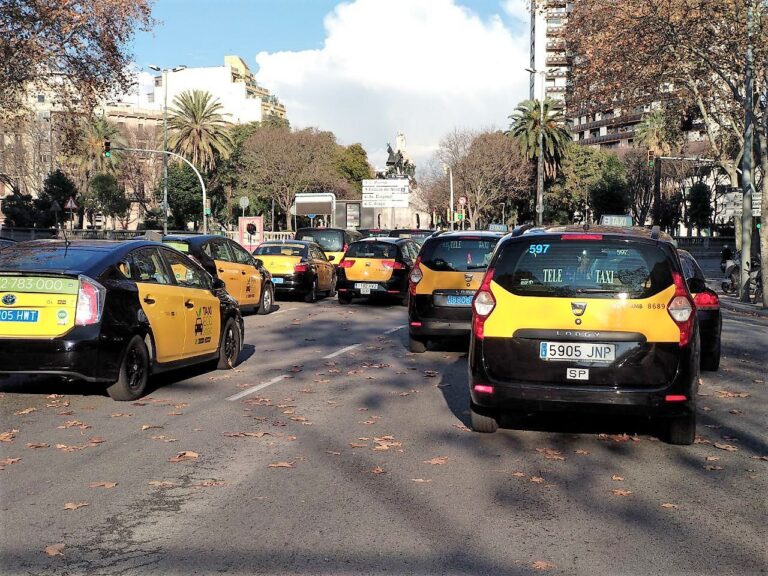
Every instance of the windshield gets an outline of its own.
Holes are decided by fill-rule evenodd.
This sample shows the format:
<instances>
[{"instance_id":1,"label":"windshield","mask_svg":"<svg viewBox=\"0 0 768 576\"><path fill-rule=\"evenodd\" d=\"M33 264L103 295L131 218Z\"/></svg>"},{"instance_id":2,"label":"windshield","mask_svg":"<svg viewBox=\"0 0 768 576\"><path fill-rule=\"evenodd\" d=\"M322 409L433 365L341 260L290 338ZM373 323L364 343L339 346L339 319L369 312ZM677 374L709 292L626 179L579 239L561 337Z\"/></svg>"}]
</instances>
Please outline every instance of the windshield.
<instances>
[{"instance_id":1,"label":"windshield","mask_svg":"<svg viewBox=\"0 0 768 576\"><path fill-rule=\"evenodd\" d=\"M369 242L358 242L351 244L345 255L346 259L357 258L384 259L393 259L397 257L398 253L398 249L396 245L384 242L367 241Z\"/></svg>"},{"instance_id":2,"label":"windshield","mask_svg":"<svg viewBox=\"0 0 768 576\"><path fill-rule=\"evenodd\" d=\"M0 271L27 271L64 270L83 271L105 256L105 252L101 250L92 250L73 248L65 248L64 246L48 247L36 246L32 249L17 248L12 250L0 250Z\"/></svg>"},{"instance_id":3,"label":"windshield","mask_svg":"<svg viewBox=\"0 0 768 576\"><path fill-rule=\"evenodd\" d=\"M309 229L307 230L299 230L296 234L296 240L303 240L317 243L325 252L339 252L344 250L344 233L339 230L323 229Z\"/></svg>"},{"instance_id":4,"label":"windshield","mask_svg":"<svg viewBox=\"0 0 768 576\"><path fill-rule=\"evenodd\" d=\"M424 246L421 256L421 263L431 269L437 271L451 271L462 272L486 269L491 258L493 250L498 241L497 238L490 239L470 238L447 238L439 241L433 240Z\"/></svg>"},{"instance_id":5,"label":"windshield","mask_svg":"<svg viewBox=\"0 0 768 576\"><path fill-rule=\"evenodd\" d=\"M595 297L647 298L667 288L673 283L670 263L662 249L657 246L618 240L612 241L562 241L558 238L533 238L528 242L518 242L507 245L499 256L494 266L495 270L494 280L506 290L520 296Z\"/></svg>"},{"instance_id":6,"label":"windshield","mask_svg":"<svg viewBox=\"0 0 768 576\"><path fill-rule=\"evenodd\" d=\"M306 256L307 247L303 245L277 244L275 245L264 245L260 246L255 250L254 254L258 256L260 255L283 256Z\"/></svg>"}]
</instances>

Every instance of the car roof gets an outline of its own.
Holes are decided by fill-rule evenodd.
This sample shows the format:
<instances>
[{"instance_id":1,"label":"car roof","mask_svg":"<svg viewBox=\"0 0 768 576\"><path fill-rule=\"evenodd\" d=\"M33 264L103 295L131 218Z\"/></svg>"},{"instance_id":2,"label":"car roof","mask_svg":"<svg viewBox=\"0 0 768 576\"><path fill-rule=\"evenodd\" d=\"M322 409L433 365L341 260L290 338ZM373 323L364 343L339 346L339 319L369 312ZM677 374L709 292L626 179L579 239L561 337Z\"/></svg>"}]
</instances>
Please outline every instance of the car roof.
<instances>
[{"instance_id":1,"label":"car roof","mask_svg":"<svg viewBox=\"0 0 768 576\"><path fill-rule=\"evenodd\" d=\"M165 242L167 241L184 242L191 244L199 244L212 239L227 239L223 236L215 235L206 234L208 235L196 234L173 234L162 237L162 241Z\"/></svg>"},{"instance_id":2,"label":"car roof","mask_svg":"<svg viewBox=\"0 0 768 576\"><path fill-rule=\"evenodd\" d=\"M356 241L353 243L366 243L383 242L393 244L399 244L410 240L409 238L387 237L366 237L368 238L363 238Z\"/></svg>"},{"instance_id":3,"label":"car roof","mask_svg":"<svg viewBox=\"0 0 768 576\"><path fill-rule=\"evenodd\" d=\"M429 240L448 238L460 238L469 236L473 237L490 238L501 238L505 233L484 230L480 231L479 230L453 231L448 230L435 233Z\"/></svg>"},{"instance_id":4,"label":"car roof","mask_svg":"<svg viewBox=\"0 0 768 576\"><path fill-rule=\"evenodd\" d=\"M319 246L316 242L304 240L299 240L285 239L283 240L269 240L261 243L260 245L277 245L290 244L310 246Z\"/></svg>"},{"instance_id":5,"label":"car roof","mask_svg":"<svg viewBox=\"0 0 768 576\"><path fill-rule=\"evenodd\" d=\"M333 231L344 232L349 230L343 228L327 227L303 227L305 228L300 228L295 232L312 231ZM353 229L348 231L354 231Z\"/></svg>"},{"instance_id":6,"label":"car roof","mask_svg":"<svg viewBox=\"0 0 768 576\"><path fill-rule=\"evenodd\" d=\"M408 232L415 233L413 232L422 233L427 233L432 234L437 230L431 229L408 228L395 228L390 230L393 232Z\"/></svg>"},{"instance_id":7,"label":"car roof","mask_svg":"<svg viewBox=\"0 0 768 576\"><path fill-rule=\"evenodd\" d=\"M582 225L567 225L563 226L557 226L540 229L532 229L527 231L528 234L556 234L569 233L592 234L598 234L629 237L633 238L674 243L674 239L670 235L665 232L658 231L657 237L653 237L655 230L639 226L625 227L598 225L590 226L586 228Z\"/></svg>"}]
</instances>

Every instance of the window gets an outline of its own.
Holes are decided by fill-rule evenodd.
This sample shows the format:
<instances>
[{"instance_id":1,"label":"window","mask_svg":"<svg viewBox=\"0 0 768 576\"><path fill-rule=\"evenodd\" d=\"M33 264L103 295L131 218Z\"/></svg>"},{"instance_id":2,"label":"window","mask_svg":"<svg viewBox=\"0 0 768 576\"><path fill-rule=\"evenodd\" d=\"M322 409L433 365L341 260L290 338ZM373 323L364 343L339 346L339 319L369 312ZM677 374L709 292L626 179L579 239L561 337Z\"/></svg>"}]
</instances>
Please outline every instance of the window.
<instances>
[{"instance_id":1,"label":"window","mask_svg":"<svg viewBox=\"0 0 768 576\"><path fill-rule=\"evenodd\" d=\"M278 244L265 244L258 247L255 252L255 255L260 256L299 256L297 257L305 256L307 252L307 248L302 245Z\"/></svg>"},{"instance_id":2,"label":"window","mask_svg":"<svg viewBox=\"0 0 768 576\"><path fill-rule=\"evenodd\" d=\"M447 238L429 243L424 249L421 262L430 269L438 271L448 271L465 272L475 270L483 270L487 267L494 249L499 239L494 238L459 237L457 238Z\"/></svg>"},{"instance_id":3,"label":"window","mask_svg":"<svg viewBox=\"0 0 768 576\"><path fill-rule=\"evenodd\" d=\"M312 258L316 260L323 261L327 261L327 259L323 251L316 247L311 247L310 250L311 250Z\"/></svg>"},{"instance_id":4,"label":"window","mask_svg":"<svg viewBox=\"0 0 768 576\"><path fill-rule=\"evenodd\" d=\"M398 253L398 249L394 244L382 242L372 242L366 241L352 244L347 251L345 255L346 259L359 258L386 259L395 259Z\"/></svg>"},{"instance_id":5,"label":"window","mask_svg":"<svg viewBox=\"0 0 768 576\"><path fill-rule=\"evenodd\" d=\"M127 259L122 262L119 266L120 271L128 278L136 282L147 283L154 283L166 285L171 283L164 264L156 248L144 248L132 252Z\"/></svg>"},{"instance_id":6,"label":"window","mask_svg":"<svg viewBox=\"0 0 768 576\"><path fill-rule=\"evenodd\" d=\"M37 102L40 103L44 103L45 101L45 96L41 94L38 94L37 97Z\"/></svg>"},{"instance_id":7,"label":"window","mask_svg":"<svg viewBox=\"0 0 768 576\"><path fill-rule=\"evenodd\" d=\"M169 250L163 250L164 257L168 261L177 285L184 287L202 289L210 289L211 285L207 273L186 257Z\"/></svg>"},{"instance_id":8,"label":"window","mask_svg":"<svg viewBox=\"0 0 768 576\"><path fill-rule=\"evenodd\" d=\"M231 241L226 242L229 246L230 252L232 252L234 256L234 261L240 264L249 265L253 265L253 260L250 254L244 249L236 243Z\"/></svg>"},{"instance_id":9,"label":"window","mask_svg":"<svg viewBox=\"0 0 768 576\"><path fill-rule=\"evenodd\" d=\"M339 230L332 230L308 229L306 230L299 230L296 235L296 240L302 240L315 242L326 252L338 252L343 250L345 239L343 231Z\"/></svg>"},{"instance_id":10,"label":"window","mask_svg":"<svg viewBox=\"0 0 768 576\"><path fill-rule=\"evenodd\" d=\"M219 240L213 240L205 245L204 252L215 260L233 262L235 261L232 256L227 246L226 242Z\"/></svg>"}]
</instances>

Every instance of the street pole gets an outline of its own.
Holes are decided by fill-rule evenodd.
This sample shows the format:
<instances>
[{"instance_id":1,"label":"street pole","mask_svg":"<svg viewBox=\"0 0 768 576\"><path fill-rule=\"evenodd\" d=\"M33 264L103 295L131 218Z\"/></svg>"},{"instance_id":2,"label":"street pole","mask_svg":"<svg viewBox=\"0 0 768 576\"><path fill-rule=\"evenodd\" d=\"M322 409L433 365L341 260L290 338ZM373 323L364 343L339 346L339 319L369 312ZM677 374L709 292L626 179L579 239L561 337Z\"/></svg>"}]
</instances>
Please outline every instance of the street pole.
<instances>
[{"instance_id":1,"label":"street pole","mask_svg":"<svg viewBox=\"0 0 768 576\"><path fill-rule=\"evenodd\" d=\"M541 76L541 92L539 100L540 106L538 145L539 152L537 166L537 181L536 204L536 220L537 226L543 226L543 212L544 176L543 172L544 168L544 127L545 123L544 114L545 76L543 70L535 72Z\"/></svg>"},{"instance_id":2,"label":"street pole","mask_svg":"<svg viewBox=\"0 0 768 576\"><path fill-rule=\"evenodd\" d=\"M450 195L450 214L451 230L455 230L454 198L454 189L452 171L452 167L448 166L449 181Z\"/></svg>"},{"instance_id":3,"label":"street pole","mask_svg":"<svg viewBox=\"0 0 768 576\"><path fill-rule=\"evenodd\" d=\"M167 236L168 230L168 156L164 152L163 156L163 234ZM168 69L163 69L162 74L164 93L163 120L163 152L167 151L168 147L167 132L167 103L168 87L167 83L168 75Z\"/></svg>"},{"instance_id":4,"label":"street pole","mask_svg":"<svg viewBox=\"0 0 768 576\"><path fill-rule=\"evenodd\" d=\"M754 101L753 74L754 61L753 48L753 0L749 0L747 11L747 31L748 41L745 68L745 83L744 104L745 110L744 143L742 162L742 184L743 196L741 222L741 252L739 296L742 302L749 302L749 274L751 262L751 244L753 224L752 208L753 166L754 124L754 113L753 109Z\"/></svg>"}]
</instances>

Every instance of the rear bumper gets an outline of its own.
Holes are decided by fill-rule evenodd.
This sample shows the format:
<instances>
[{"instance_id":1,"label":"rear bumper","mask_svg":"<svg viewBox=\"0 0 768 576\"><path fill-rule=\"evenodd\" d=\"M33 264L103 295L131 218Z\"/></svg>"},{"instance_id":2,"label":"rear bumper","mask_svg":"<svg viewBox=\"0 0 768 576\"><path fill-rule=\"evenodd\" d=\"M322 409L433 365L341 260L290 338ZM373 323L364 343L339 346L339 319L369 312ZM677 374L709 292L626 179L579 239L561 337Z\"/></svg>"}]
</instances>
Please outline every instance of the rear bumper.
<instances>
[{"instance_id":1,"label":"rear bumper","mask_svg":"<svg viewBox=\"0 0 768 576\"><path fill-rule=\"evenodd\" d=\"M470 335L471 327L471 321L444 320L435 318L419 319L413 317L409 319L409 328L410 334L414 337L457 337Z\"/></svg>"},{"instance_id":2,"label":"rear bumper","mask_svg":"<svg viewBox=\"0 0 768 576\"><path fill-rule=\"evenodd\" d=\"M299 273L297 274L282 276L272 276L272 280L276 293L299 293L308 292L311 288L311 280L308 274L304 273Z\"/></svg>"},{"instance_id":3,"label":"rear bumper","mask_svg":"<svg viewBox=\"0 0 768 576\"><path fill-rule=\"evenodd\" d=\"M336 287L338 292L354 297L384 296L403 297L407 297L408 287L405 276L399 277L394 276L386 282L347 280L346 277L339 276ZM365 283L377 286L371 290L371 294L362 295L359 289L355 288L355 283Z\"/></svg>"},{"instance_id":4,"label":"rear bumper","mask_svg":"<svg viewBox=\"0 0 768 576\"><path fill-rule=\"evenodd\" d=\"M432 302L432 295L417 295L411 297L409 304L409 329L412 337L458 337L470 335L471 327L472 311L471 307L456 307L434 306Z\"/></svg>"}]
</instances>

